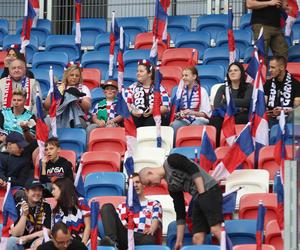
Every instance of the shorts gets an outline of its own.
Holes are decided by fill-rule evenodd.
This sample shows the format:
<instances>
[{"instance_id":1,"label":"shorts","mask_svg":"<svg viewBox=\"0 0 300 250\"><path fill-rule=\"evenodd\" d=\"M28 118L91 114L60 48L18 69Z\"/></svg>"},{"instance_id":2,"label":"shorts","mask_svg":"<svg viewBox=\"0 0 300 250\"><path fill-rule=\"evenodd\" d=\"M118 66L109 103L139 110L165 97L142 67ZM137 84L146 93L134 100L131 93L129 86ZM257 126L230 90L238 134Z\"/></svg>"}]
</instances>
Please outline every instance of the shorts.
<instances>
[{"instance_id":1,"label":"shorts","mask_svg":"<svg viewBox=\"0 0 300 250\"><path fill-rule=\"evenodd\" d=\"M193 234L203 232L210 233L210 227L223 222L223 218L222 207L223 199L222 192L219 186L215 185L210 189L203 193L196 195L193 202L192 219L193 223L192 232Z\"/></svg>"}]
</instances>

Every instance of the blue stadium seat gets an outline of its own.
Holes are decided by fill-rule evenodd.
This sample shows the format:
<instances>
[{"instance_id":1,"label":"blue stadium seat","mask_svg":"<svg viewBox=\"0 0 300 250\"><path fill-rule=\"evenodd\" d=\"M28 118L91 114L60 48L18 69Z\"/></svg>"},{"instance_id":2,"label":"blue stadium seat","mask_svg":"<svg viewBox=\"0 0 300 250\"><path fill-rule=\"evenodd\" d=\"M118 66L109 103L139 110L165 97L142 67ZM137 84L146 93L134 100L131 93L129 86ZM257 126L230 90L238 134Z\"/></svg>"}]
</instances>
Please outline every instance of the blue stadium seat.
<instances>
[{"instance_id":1,"label":"blue stadium seat","mask_svg":"<svg viewBox=\"0 0 300 250\"><path fill-rule=\"evenodd\" d=\"M226 71L229 63L229 55L228 48L220 47L216 47L214 48L209 48L205 50L203 60L203 64L206 65L223 65ZM236 61L239 61L239 51L240 50L236 49Z\"/></svg>"},{"instance_id":2,"label":"blue stadium seat","mask_svg":"<svg viewBox=\"0 0 300 250\"><path fill-rule=\"evenodd\" d=\"M300 40L300 23L296 23L298 24L294 24L292 27L292 39L294 42L298 42L299 44Z\"/></svg>"},{"instance_id":3,"label":"blue stadium seat","mask_svg":"<svg viewBox=\"0 0 300 250\"><path fill-rule=\"evenodd\" d=\"M73 35L49 35L46 40L46 51L53 52L64 52L68 55L69 61L75 61L79 60L80 56L80 51L78 47L75 43L75 36Z\"/></svg>"},{"instance_id":4,"label":"blue stadium seat","mask_svg":"<svg viewBox=\"0 0 300 250\"><path fill-rule=\"evenodd\" d=\"M227 234L231 240L233 244L233 245L244 244L255 244L256 240L256 225L257 221L255 220L226 220L225 223L225 229Z\"/></svg>"},{"instance_id":5,"label":"blue stadium seat","mask_svg":"<svg viewBox=\"0 0 300 250\"><path fill-rule=\"evenodd\" d=\"M136 68L132 67L126 67L124 71L123 80L123 84L125 88L129 87L131 84L137 81L136 76ZM117 81L118 79L118 74L117 69L115 69L112 77L110 78ZM105 80L108 80L109 78L108 71L105 78Z\"/></svg>"},{"instance_id":6,"label":"blue stadium seat","mask_svg":"<svg viewBox=\"0 0 300 250\"><path fill-rule=\"evenodd\" d=\"M178 48L194 48L198 50L198 59L201 60L203 59L204 50L210 47L210 33L209 33L205 31L198 31L194 32L182 32L177 34L175 41L175 47Z\"/></svg>"},{"instance_id":7,"label":"blue stadium seat","mask_svg":"<svg viewBox=\"0 0 300 250\"><path fill-rule=\"evenodd\" d=\"M222 83L224 82L225 74L225 69L223 65L197 65L196 67L198 71L199 76L201 85L203 87L207 90L209 95L210 95L210 91L212 86L217 83Z\"/></svg>"},{"instance_id":8,"label":"blue stadium seat","mask_svg":"<svg viewBox=\"0 0 300 250\"><path fill-rule=\"evenodd\" d=\"M60 147L63 149L71 150L75 151L77 158L78 159L79 159L82 153L86 151L86 130L81 128L58 128L57 131L58 139L59 137Z\"/></svg>"},{"instance_id":9,"label":"blue stadium seat","mask_svg":"<svg viewBox=\"0 0 300 250\"><path fill-rule=\"evenodd\" d=\"M195 149L197 149L197 158L199 161L200 153L200 149L201 149L200 147L186 146L184 147L174 147L170 152L170 154L177 153L183 155L192 160L196 159L195 158Z\"/></svg>"},{"instance_id":10,"label":"blue stadium seat","mask_svg":"<svg viewBox=\"0 0 300 250\"><path fill-rule=\"evenodd\" d=\"M138 245L140 246L135 246L135 250L172 250L169 247L161 245Z\"/></svg>"},{"instance_id":11,"label":"blue stadium seat","mask_svg":"<svg viewBox=\"0 0 300 250\"><path fill-rule=\"evenodd\" d=\"M35 79L39 82L42 94L42 98L45 99L46 99L50 86L49 71L49 69L32 69L33 75L34 73Z\"/></svg>"},{"instance_id":12,"label":"blue stadium seat","mask_svg":"<svg viewBox=\"0 0 300 250\"><path fill-rule=\"evenodd\" d=\"M247 48L244 53L244 57L243 62L245 63L249 63L251 59L253 51L254 51L254 47L251 46Z\"/></svg>"},{"instance_id":13,"label":"blue stadium seat","mask_svg":"<svg viewBox=\"0 0 300 250\"><path fill-rule=\"evenodd\" d=\"M97 36L95 40L94 49L95 50L106 53L108 53L110 48L110 34L108 31ZM125 50L128 49L129 45L129 37L126 33L125 35ZM119 45L119 40L116 41L115 51L118 49Z\"/></svg>"},{"instance_id":14,"label":"blue stadium seat","mask_svg":"<svg viewBox=\"0 0 300 250\"><path fill-rule=\"evenodd\" d=\"M97 103L99 103L100 100L105 98L105 97L104 93L103 88L99 87L97 88L95 88L91 90L92 102L91 106L91 110L93 110L93 109Z\"/></svg>"},{"instance_id":15,"label":"blue stadium seat","mask_svg":"<svg viewBox=\"0 0 300 250\"><path fill-rule=\"evenodd\" d=\"M241 30L251 30L251 23L250 25L251 17L251 13L245 13L247 14L243 14L240 19L240 23L239 28Z\"/></svg>"},{"instance_id":16,"label":"blue stadium seat","mask_svg":"<svg viewBox=\"0 0 300 250\"><path fill-rule=\"evenodd\" d=\"M136 70L137 66L137 62L140 60L145 59L149 59L150 54L150 50L127 50L126 52L125 50L123 57L124 63L124 67L134 67Z\"/></svg>"},{"instance_id":17,"label":"blue stadium seat","mask_svg":"<svg viewBox=\"0 0 300 250\"><path fill-rule=\"evenodd\" d=\"M2 47L3 40L6 35L8 35L8 33L9 23L7 19L0 19L0 47Z\"/></svg>"},{"instance_id":18,"label":"blue stadium seat","mask_svg":"<svg viewBox=\"0 0 300 250\"><path fill-rule=\"evenodd\" d=\"M39 45L38 38L37 36L33 35L31 35L30 38L30 43L26 46L25 51L26 58L26 62L30 64L32 63L32 60L34 53L38 52Z\"/></svg>"},{"instance_id":19,"label":"blue stadium seat","mask_svg":"<svg viewBox=\"0 0 300 250\"><path fill-rule=\"evenodd\" d=\"M100 34L106 32L106 28L107 24L106 23L106 19L102 18L82 18L80 19L81 39L81 46L85 47L88 46L94 46L96 37ZM74 20L72 23L72 34L75 34L76 28L76 23Z\"/></svg>"},{"instance_id":20,"label":"blue stadium seat","mask_svg":"<svg viewBox=\"0 0 300 250\"><path fill-rule=\"evenodd\" d=\"M66 53L62 52L51 52L47 51L49 52L38 52L33 55L32 64L32 68L35 69L45 69L49 70L50 66L54 67L53 68L54 74L59 78L57 79L62 79L63 73L66 66L68 62L68 56Z\"/></svg>"},{"instance_id":21,"label":"blue stadium seat","mask_svg":"<svg viewBox=\"0 0 300 250\"><path fill-rule=\"evenodd\" d=\"M167 31L170 35L172 41L175 41L177 34L179 34L181 32L187 32L191 30L191 17L187 15L180 15L176 16L168 16L168 20Z\"/></svg>"},{"instance_id":22,"label":"blue stadium seat","mask_svg":"<svg viewBox=\"0 0 300 250\"><path fill-rule=\"evenodd\" d=\"M214 245L195 245L191 246L185 246L182 248L180 249L183 250L220 250L220 246Z\"/></svg>"},{"instance_id":23,"label":"blue stadium seat","mask_svg":"<svg viewBox=\"0 0 300 250\"><path fill-rule=\"evenodd\" d=\"M125 176L123 173L117 172L98 172L96 173L91 173L87 175L84 181L84 186L86 194L86 197L88 200L96 196L113 196L124 195L125 193Z\"/></svg>"},{"instance_id":24,"label":"blue stadium seat","mask_svg":"<svg viewBox=\"0 0 300 250\"><path fill-rule=\"evenodd\" d=\"M300 45L296 45L289 47L288 52L288 62L300 62Z\"/></svg>"},{"instance_id":25,"label":"blue stadium seat","mask_svg":"<svg viewBox=\"0 0 300 250\"><path fill-rule=\"evenodd\" d=\"M20 35L8 35L4 37L3 42L3 50L6 50L13 44L20 46L21 46L21 39Z\"/></svg>"},{"instance_id":26,"label":"blue stadium seat","mask_svg":"<svg viewBox=\"0 0 300 250\"><path fill-rule=\"evenodd\" d=\"M293 144L293 125L291 123L287 123L286 125L286 129L285 134L286 132L285 144L287 145L289 145ZM272 126L270 130L270 139L269 144L271 145L275 145L277 137L277 133L279 125L277 124L273 126Z\"/></svg>"},{"instance_id":27,"label":"blue stadium seat","mask_svg":"<svg viewBox=\"0 0 300 250\"><path fill-rule=\"evenodd\" d=\"M199 31L201 30L209 32L211 34L211 38L215 40L216 40L217 34L221 31L226 31L228 23L228 15L222 14L212 14L208 15L200 16L197 18L197 21L196 30Z\"/></svg>"},{"instance_id":28,"label":"blue stadium seat","mask_svg":"<svg viewBox=\"0 0 300 250\"><path fill-rule=\"evenodd\" d=\"M147 17L141 17L130 17L116 18L116 21L119 27L121 27L121 25L124 29L124 32L129 35L131 45L132 44L134 44L136 35L139 33L147 32L148 30L148 21Z\"/></svg>"},{"instance_id":29,"label":"blue stadium seat","mask_svg":"<svg viewBox=\"0 0 300 250\"><path fill-rule=\"evenodd\" d=\"M117 248L110 246L97 246L97 250L114 250ZM91 250L91 246L90 243L88 249Z\"/></svg>"},{"instance_id":30,"label":"blue stadium seat","mask_svg":"<svg viewBox=\"0 0 300 250\"><path fill-rule=\"evenodd\" d=\"M252 39L252 31L250 30L234 30L234 34L235 44L236 48L238 48L240 52L240 57L243 58L244 58L244 52L250 45L251 47ZM227 31L223 31L218 33L216 41L216 46L219 47L226 47L228 50L228 38Z\"/></svg>"}]
</instances>

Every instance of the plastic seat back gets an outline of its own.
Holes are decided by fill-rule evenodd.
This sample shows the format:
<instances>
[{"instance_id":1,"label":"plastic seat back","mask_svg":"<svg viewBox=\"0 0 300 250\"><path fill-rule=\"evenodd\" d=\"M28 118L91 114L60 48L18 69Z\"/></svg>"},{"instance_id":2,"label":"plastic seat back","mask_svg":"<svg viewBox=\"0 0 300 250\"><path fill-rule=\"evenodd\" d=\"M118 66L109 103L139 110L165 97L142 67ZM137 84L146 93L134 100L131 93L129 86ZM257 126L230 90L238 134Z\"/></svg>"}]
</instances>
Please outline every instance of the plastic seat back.
<instances>
[{"instance_id":1,"label":"plastic seat back","mask_svg":"<svg viewBox=\"0 0 300 250\"><path fill-rule=\"evenodd\" d=\"M97 37L96 36L94 50L106 53L108 53L110 48L110 32L107 32L99 34ZM126 33L125 35L125 50L128 49L129 45L129 37ZM115 42L115 50L116 52L119 46L119 40L118 40L116 41Z\"/></svg>"},{"instance_id":2,"label":"plastic seat back","mask_svg":"<svg viewBox=\"0 0 300 250\"><path fill-rule=\"evenodd\" d=\"M205 50L203 58L203 64L206 65L223 65L226 71L227 70L229 62L229 56L228 49L223 47L216 47L214 48L209 48ZM239 61L239 51L240 50L236 49L236 61Z\"/></svg>"},{"instance_id":3,"label":"plastic seat back","mask_svg":"<svg viewBox=\"0 0 300 250\"><path fill-rule=\"evenodd\" d=\"M47 97L50 86L49 70L45 69L37 69L35 67L32 71L36 80L39 82L41 91L42 93L42 98L45 99Z\"/></svg>"},{"instance_id":4,"label":"plastic seat back","mask_svg":"<svg viewBox=\"0 0 300 250\"><path fill-rule=\"evenodd\" d=\"M4 68L4 60L7 55L7 52L5 51L0 51L0 69L3 68Z\"/></svg>"},{"instance_id":5,"label":"plastic seat back","mask_svg":"<svg viewBox=\"0 0 300 250\"><path fill-rule=\"evenodd\" d=\"M123 58L124 62L124 66L127 67L134 67L135 69L137 68L137 64L139 60L147 59L148 61L150 54L150 50L144 50L141 49L137 50L128 50L124 52L124 56Z\"/></svg>"},{"instance_id":6,"label":"plastic seat back","mask_svg":"<svg viewBox=\"0 0 300 250\"><path fill-rule=\"evenodd\" d=\"M9 27L9 23L7 19L0 19L0 46L2 47L3 40L6 35L8 35L9 29L8 31Z\"/></svg>"},{"instance_id":7,"label":"plastic seat back","mask_svg":"<svg viewBox=\"0 0 300 250\"><path fill-rule=\"evenodd\" d=\"M195 157L199 163L200 153L201 147L189 146L184 146L182 147L176 147L171 150L170 153L171 154L175 153L183 155L192 160L195 160Z\"/></svg>"},{"instance_id":8,"label":"plastic seat back","mask_svg":"<svg viewBox=\"0 0 300 250\"><path fill-rule=\"evenodd\" d=\"M99 101L105 98L105 96L103 88L99 87L95 88L91 90L92 103L91 108L91 112L94 109L95 105L99 103Z\"/></svg>"},{"instance_id":9,"label":"plastic seat back","mask_svg":"<svg viewBox=\"0 0 300 250\"><path fill-rule=\"evenodd\" d=\"M17 45L20 47L21 45L21 39L20 35L14 35L8 34L10 35L6 35L3 39L3 50L7 50L12 44Z\"/></svg>"},{"instance_id":10,"label":"plastic seat back","mask_svg":"<svg viewBox=\"0 0 300 250\"><path fill-rule=\"evenodd\" d=\"M96 88L100 87L101 77L101 72L99 69L87 68L83 68L82 71L82 76L84 85L85 85L91 90L95 88Z\"/></svg>"},{"instance_id":11,"label":"plastic seat back","mask_svg":"<svg viewBox=\"0 0 300 250\"><path fill-rule=\"evenodd\" d=\"M252 26L250 22L251 20L251 13L245 13L247 14L243 14L240 19L240 24L239 26L240 30L246 30L250 29L251 31L251 26Z\"/></svg>"},{"instance_id":12,"label":"plastic seat back","mask_svg":"<svg viewBox=\"0 0 300 250\"><path fill-rule=\"evenodd\" d=\"M179 83L182 77L182 68L178 66L162 66L159 68L162 75L162 79L161 83L164 87L168 93L169 96L171 96L173 87L177 86Z\"/></svg>"},{"instance_id":13,"label":"plastic seat back","mask_svg":"<svg viewBox=\"0 0 300 250\"><path fill-rule=\"evenodd\" d=\"M291 73L295 79L296 78L299 82L300 80L300 74L299 70L300 64L299 62L291 62L287 64L287 71Z\"/></svg>"},{"instance_id":14,"label":"plastic seat back","mask_svg":"<svg viewBox=\"0 0 300 250\"><path fill-rule=\"evenodd\" d=\"M294 45L290 47L289 46L288 53L288 62L300 62L300 45Z\"/></svg>"},{"instance_id":15,"label":"plastic seat back","mask_svg":"<svg viewBox=\"0 0 300 250\"><path fill-rule=\"evenodd\" d=\"M257 249L257 245L255 244L245 244L241 245L237 245L233 247L233 250L255 250ZM265 244L262 244L262 250L275 250L274 246Z\"/></svg>"},{"instance_id":16,"label":"plastic seat back","mask_svg":"<svg viewBox=\"0 0 300 250\"><path fill-rule=\"evenodd\" d=\"M177 34L179 34L181 32L185 32L190 31L191 27L191 17L187 15L178 15L174 16L168 16L168 21L167 32L170 33L171 39L173 41L175 41Z\"/></svg>"},{"instance_id":17,"label":"plastic seat back","mask_svg":"<svg viewBox=\"0 0 300 250\"><path fill-rule=\"evenodd\" d=\"M198 51L194 49L190 48L169 48L171 49L167 49L163 52L161 64L163 66L178 66L182 68L183 68L196 65L198 61Z\"/></svg>"},{"instance_id":18,"label":"plastic seat back","mask_svg":"<svg viewBox=\"0 0 300 250\"><path fill-rule=\"evenodd\" d=\"M118 206L118 205L124 202L126 202L126 196L96 196L89 200L89 202L96 201L98 201L100 206L100 209L104 204L111 203L116 209Z\"/></svg>"},{"instance_id":19,"label":"plastic seat back","mask_svg":"<svg viewBox=\"0 0 300 250\"><path fill-rule=\"evenodd\" d=\"M30 64L32 63L32 60L34 53L38 52L39 45L38 38L36 35L31 34L30 41L30 43L26 46L25 50L26 62Z\"/></svg>"},{"instance_id":20,"label":"plastic seat back","mask_svg":"<svg viewBox=\"0 0 300 250\"><path fill-rule=\"evenodd\" d=\"M265 228L265 243L268 244L273 245L275 248L275 250L282 250L284 246L282 236L281 231L278 224L277 220L273 220L268 222Z\"/></svg>"}]
</instances>

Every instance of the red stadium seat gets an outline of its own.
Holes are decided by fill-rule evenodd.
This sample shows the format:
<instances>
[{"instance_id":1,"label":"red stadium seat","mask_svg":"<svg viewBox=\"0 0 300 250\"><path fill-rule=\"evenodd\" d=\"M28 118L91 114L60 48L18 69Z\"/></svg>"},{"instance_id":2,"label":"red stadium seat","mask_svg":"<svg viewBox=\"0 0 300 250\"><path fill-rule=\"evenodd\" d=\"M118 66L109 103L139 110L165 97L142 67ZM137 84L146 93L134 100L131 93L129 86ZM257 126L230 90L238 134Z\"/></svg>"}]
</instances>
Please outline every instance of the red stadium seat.
<instances>
[{"instance_id":1,"label":"red stadium seat","mask_svg":"<svg viewBox=\"0 0 300 250\"><path fill-rule=\"evenodd\" d=\"M114 151L119 152L123 157L126 150L126 144L125 129L120 127L115 127L117 128L97 128L91 131L89 139L89 146L88 144L89 151Z\"/></svg>"},{"instance_id":2,"label":"red stadium seat","mask_svg":"<svg viewBox=\"0 0 300 250\"><path fill-rule=\"evenodd\" d=\"M273 193L254 193L250 194L246 194L244 195L240 198L239 211L239 219L257 219L257 213L260 199L263 203L267 210L266 212L265 219L265 224L266 226L268 222L272 220L277 219L277 195Z\"/></svg>"},{"instance_id":3,"label":"red stadium seat","mask_svg":"<svg viewBox=\"0 0 300 250\"><path fill-rule=\"evenodd\" d=\"M299 70L300 66L300 62L288 62L287 65L287 71L291 73L294 77L295 78L299 81L300 81L300 72Z\"/></svg>"},{"instance_id":4,"label":"red stadium seat","mask_svg":"<svg viewBox=\"0 0 300 250\"><path fill-rule=\"evenodd\" d=\"M172 91L173 87L177 86L179 83L182 77L182 68L178 66L162 66L159 68L162 75L162 79L161 83L167 91L170 97L172 96Z\"/></svg>"},{"instance_id":5,"label":"red stadium seat","mask_svg":"<svg viewBox=\"0 0 300 250\"><path fill-rule=\"evenodd\" d=\"M147 195L162 195L169 194L169 193L166 181L163 179L161 182L161 184L157 186L145 186L144 189L144 194Z\"/></svg>"},{"instance_id":6,"label":"red stadium seat","mask_svg":"<svg viewBox=\"0 0 300 250\"><path fill-rule=\"evenodd\" d=\"M82 154L81 159L83 168L82 169L82 173L83 179L87 174L91 173L96 172L120 172L121 157L120 153L112 151L103 151L101 152L97 151L93 151L91 152L86 152Z\"/></svg>"},{"instance_id":7,"label":"red stadium seat","mask_svg":"<svg viewBox=\"0 0 300 250\"><path fill-rule=\"evenodd\" d=\"M236 124L235 127L236 135L238 136L245 126L247 124ZM228 145L225 138L222 129L221 131L220 142L220 146L228 146Z\"/></svg>"},{"instance_id":8,"label":"red stadium seat","mask_svg":"<svg viewBox=\"0 0 300 250\"><path fill-rule=\"evenodd\" d=\"M0 68L4 68L4 60L7 54L7 51L0 51Z\"/></svg>"},{"instance_id":9,"label":"red stadium seat","mask_svg":"<svg viewBox=\"0 0 300 250\"><path fill-rule=\"evenodd\" d=\"M134 49L151 49L153 44L153 33L151 32L143 32L145 33L140 33L136 35ZM158 51L158 60L161 60L162 54L166 49L170 47L170 36L168 33L167 38L167 44L163 42L160 40L159 39L157 49Z\"/></svg>"},{"instance_id":10,"label":"red stadium seat","mask_svg":"<svg viewBox=\"0 0 300 250\"><path fill-rule=\"evenodd\" d=\"M275 176L277 170L279 170L280 166L275 162L274 157L274 145L269 145L271 146L266 146L261 149L259 153L258 166L259 169L263 169L267 170L270 174L270 180L274 180L274 176ZM286 145L287 158L290 159L294 158L293 157L293 145Z\"/></svg>"},{"instance_id":11,"label":"red stadium seat","mask_svg":"<svg viewBox=\"0 0 300 250\"><path fill-rule=\"evenodd\" d=\"M93 68L83 68L82 72L83 84L87 86L90 90L95 88L100 87L101 76L101 72L99 69Z\"/></svg>"},{"instance_id":12,"label":"red stadium seat","mask_svg":"<svg viewBox=\"0 0 300 250\"><path fill-rule=\"evenodd\" d=\"M177 132L176 139L176 147L191 146L201 146L202 140L202 133L204 126L205 125L199 125L195 126L184 126L179 128ZM215 147L216 143L215 144L216 133L216 129L214 126L210 126L206 125L206 129L208 136L210 139L212 143L213 147Z\"/></svg>"},{"instance_id":13,"label":"red stadium seat","mask_svg":"<svg viewBox=\"0 0 300 250\"><path fill-rule=\"evenodd\" d=\"M179 66L183 68L190 66L196 65L198 61L198 51L194 49L190 48L172 48L170 49L166 49L163 53L161 63L162 66Z\"/></svg>"},{"instance_id":14,"label":"red stadium seat","mask_svg":"<svg viewBox=\"0 0 300 250\"><path fill-rule=\"evenodd\" d=\"M279 227L277 220L272 220L267 223L265 230L265 243L268 244L272 245L274 246L276 250L283 250L283 241L280 228Z\"/></svg>"},{"instance_id":15,"label":"red stadium seat","mask_svg":"<svg viewBox=\"0 0 300 250\"><path fill-rule=\"evenodd\" d=\"M237 245L233 247L233 250L255 250L257 249L256 246L257 248L256 244L244 244L242 245ZM265 244L262 245L262 250L275 250L274 246Z\"/></svg>"},{"instance_id":16,"label":"red stadium seat","mask_svg":"<svg viewBox=\"0 0 300 250\"><path fill-rule=\"evenodd\" d=\"M109 203L113 204L115 208L117 208L119 204L126 201L126 196L96 196L89 200L89 204L90 203L93 201L98 201L100 205L100 209L104 204Z\"/></svg>"}]
</instances>

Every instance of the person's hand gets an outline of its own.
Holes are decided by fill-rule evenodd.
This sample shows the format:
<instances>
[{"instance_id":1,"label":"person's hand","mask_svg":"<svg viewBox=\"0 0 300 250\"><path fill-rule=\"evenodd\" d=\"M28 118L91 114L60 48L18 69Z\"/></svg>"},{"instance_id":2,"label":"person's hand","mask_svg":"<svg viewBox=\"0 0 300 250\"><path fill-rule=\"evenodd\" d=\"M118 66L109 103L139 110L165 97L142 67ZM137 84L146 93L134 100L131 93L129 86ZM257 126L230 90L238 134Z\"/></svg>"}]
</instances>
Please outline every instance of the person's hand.
<instances>
[{"instance_id":1,"label":"person's hand","mask_svg":"<svg viewBox=\"0 0 300 250\"><path fill-rule=\"evenodd\" d=\"M42 159L42 166L46 166L46 165L49 160L47 156L45 155Z\"/></svg>"},{"instance_id":2,"label":"person's hand","mask_svg":"<svg viewBox=\"0 0 300 250\"><path fill-rule=\"evenodd\" d=\"M178 242L176 241L174 248L174 250L180 250L181 249L183 245L182 246L182 242Z\"/></svg>"},{"instance_id":3,"label":"person's hand","mask_svg":"<svg viewBox=\"0 0 300 250\"><path fill-rule=\"evenodd\" d=\"M278 8L281 6L282 2L281 0L273 0L269 1L270 6L276 6Z\"/></svg>"},{"instance_id":4,"label":"person's hand","mask_svg":"<svg viewBox=\"0 0 300 250\"><path fill-rule=\"evenodd\" d=\"M144 229L144 234L151 235L153 236L155 233L157 229L159 224L158 221L156 222L151 224L150 228Z\"/></svg>"},{"instance_id":5,"label":"person's hand","mask_svg":"<svg viewBox=\"0 0 300 250\"><path fill-rule=\"evenodd\" d=\"M0 180L0 186L4 188L5 186L6 188L6 181L5 181L1 179Z\"/></svg>"},{"instance_id":6,"label":"person's hand","mask_svg":"<svg viewBox=\"0 0 300 250\"><path fill-rule=\"evenodd\" d=\"M21 208L24 216L28 216L29 212L29 207L27 202L25 201L24 200L21 204Z\"/></svg>"},{"instance_id":7,"label":"person's hand","mask_svg":"<svg viewBox=\"0 0 300 250\"><path fill-rule=\"evenodd\" d=\"M273 116L279 116L281 112L281 108L279 107L277 107L273 109Z\"/></svg>"},{"instance_id":8,"label":"person's hand","mask_svg":"<svg viewBox=\"0 0 300 250\"><path fill-rule=\"evenodd\" d=\"M105 127L106 124L104 120L99 120L98 122L97 120L97 125L100 127Z\"/></svg>"},{"instance_id":9,"label":"person's hand","mask_svg":"<svg viewBox=\"0 0 300 250\"><path fill-rule=\"evenodd\" d=\"M181 111L184 116L191 115L192 111L190 109L186 109Z\"/></svg>"},{"instance_id":10,"label":"person's hand","mask_svg":"<svg viewBox=\"0 0 300 250\"><path fill-rule=\"evenodd\" d=\"M19 237L18 241L20 245L23 245L27 243L30 239L29 239L28 235L24 236Z\"/></svg>"},{"instance_id":11,"label":"person's hand","mask_svg":"<svg viewBox=\"0 0 300 250\"><path fill-rule=\"evenodd\" d=\"M144 112L143 115L145 117L150 117L148 116L152 115L152 113L153 109L151 108L150 110L150 108Z\"/></svg>"},{"instance_id":12,"label":"person's hand","mask_svg":"<svg viewBox=\"0 0 300 250\"><path fill-rule=\"evenodd\" d=\"M142 116L142 112L138 109L136 109L134 108L131 113L133 116L137 117L141 117Z\"/></svg>"},{"instance_id":13,"label":"person's hand","mask_svg":"<svg viewBox=\"0 0 300 250\"><path fill-rule=\"evenodd\" d=\"M27 121L21 121L20 123L20 127L24 130L25 130L29 129L29 125L28 127L29 122Z\"/></svg>"}]
</instances>

